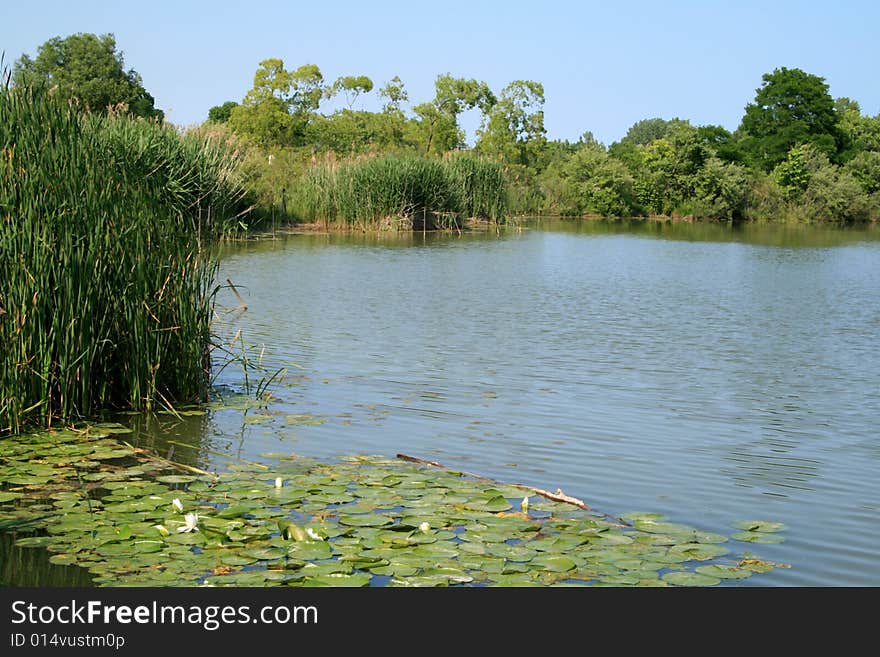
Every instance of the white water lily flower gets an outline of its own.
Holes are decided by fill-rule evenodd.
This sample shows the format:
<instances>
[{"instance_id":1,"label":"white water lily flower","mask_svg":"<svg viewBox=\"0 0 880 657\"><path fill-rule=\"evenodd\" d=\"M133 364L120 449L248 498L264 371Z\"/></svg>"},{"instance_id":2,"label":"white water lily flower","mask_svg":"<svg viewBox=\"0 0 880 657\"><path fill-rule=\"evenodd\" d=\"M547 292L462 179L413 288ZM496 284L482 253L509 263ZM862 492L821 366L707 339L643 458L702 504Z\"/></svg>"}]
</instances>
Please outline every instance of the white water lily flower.
<instances>
[{"instance_id":1,"label":"white water lily flower","mask_svg":"<svg viewBox=\"0 0 880 657\"><path fill-rule=\"evenodd\" d=\"M319 541L323 541L324 539L319 535L311 528L306 528L306 533L311 539Z\"/></svg>"},{"instance_id":2,"label":"white water lily flower","mask_svg":"<svg viewBox=\"0 0 880 657\"><path fill-rule=\"evenodd\" d=\"M525 497L524 497L521 503L521 509L524 513L528 511L529 505L529 497L527 496Z\"/></svg>"},{"instance_id":3,"label":"white water lily flower","mask_svg":"<svg viewBox=\"0 0 880 657\"><path fill-rule=\"evenodd\" d=\"M189 513L185 515L185 525L177 527L177 532L189 532L198 531L197 523L198 519L198 515L194 513Z\"/></svg>"},{"instance_id":4,"label":"white water lily flower","mask_svg":"<svg viewBox=\"0 0 880 657\"><path fill-rule=\"evenodd\" d=\"M181 513L183 512L183 506L179 498L174 498L172 501L172 505L174 509Z\"/></svg>"},{"instance_id":5,"label":"white water lily flower","mask_svg":"<svg viewBox=\"0 0 880 657\"><path fill-rule=\"evenodd\" d=\"M168 536L170 532L169 531L164 525L158 524L153 526L153 528L157 530L162 536Z\"/></svg>"},{"instance_id":6,"label":"white water lily flower","mask_svg":"<svg viewBox=\"0 0 880 657\"><path fill-rule=\"evenodd\" d=\"M426 521L423 521L419 526L419 530L423 533L427 533L429 532L431 528L430 524Z\"/></svg>"},{"instance_id":7,"label":"white water lily flower","mask_svg":"<svg viewBox=\"0 0 880 657\"><path fill-rule=\"evenodd\" d=\"M276 489L281 489L283 486L283 481L281 477L277 477L275 480L274 484Z\"/></svg>"}]
</instances>

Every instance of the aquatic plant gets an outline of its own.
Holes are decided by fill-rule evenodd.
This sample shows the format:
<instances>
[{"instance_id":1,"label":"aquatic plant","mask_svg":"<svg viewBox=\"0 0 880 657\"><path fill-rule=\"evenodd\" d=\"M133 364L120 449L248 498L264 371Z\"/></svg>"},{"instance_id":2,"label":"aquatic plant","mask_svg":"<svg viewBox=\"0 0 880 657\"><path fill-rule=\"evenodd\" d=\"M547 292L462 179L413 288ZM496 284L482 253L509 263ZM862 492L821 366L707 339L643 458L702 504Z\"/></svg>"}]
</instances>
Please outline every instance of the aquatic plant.
<instances>
[{"instance_id":1,"label":"aquatic plant","mask_svg":"<svg viewBox=\"0 0 880 657\"><path fill-rule=\"evenodd\" d=\"M234 207L239 190L218 146L180 137L170 129L139 118L83 116L41 89L9 88L0 91L0 341L0 431L17 431L30 422L49 425L58 420L93 416L102 409L123 407L138 409L203 400L207 391L209 330L216 263L205 238L216 229L220 218Z\"/></svg>"},{"instance_id":2,"label":"aquatic plant","mask_svg":"<svg viewBox=\"0 0 880 657\"><path fill-rule=\"evenodd\" d=\"M214 585L223 586L435 586L468 585L503 586L594 585L617 586L707 586L744 578L782 566L737 551L735 538L667 521L657 514L635 513L616 518L548 499L513 510L522 501L523 488L421 463L375 456L350 456L329 464L285 454L264 455L264 462L233 462L228 471L215 474L178 466L122 443L109 433L126 430L108 423L79 431L67 430L16 436L0 442L0 479L7 487L0 494L0 521L33 521L39 532L18 536L18 548L48 548L51 563L86 567L98 585L180 586ZM768 536L779 537L782 524L751 520L736 527L744 530L746 546Z\"/></svg>"},{"instance_id":3,"label":"aquatic plant","mask_svg":"<svg viewBox=\"0 0 880 657\"><path fill-rule=\"evenodd\" d=\"M425 157L386 155L339 162L329 160L315 165L306 172L295 192L293 205L300 218L309 221L326 221L355 227L435 228L458 226L464 219L475 218L498 220L503 219L505 207L505 182L500 166L491 162L461 155L440 160Z\"/></svg>"}]
</instances>

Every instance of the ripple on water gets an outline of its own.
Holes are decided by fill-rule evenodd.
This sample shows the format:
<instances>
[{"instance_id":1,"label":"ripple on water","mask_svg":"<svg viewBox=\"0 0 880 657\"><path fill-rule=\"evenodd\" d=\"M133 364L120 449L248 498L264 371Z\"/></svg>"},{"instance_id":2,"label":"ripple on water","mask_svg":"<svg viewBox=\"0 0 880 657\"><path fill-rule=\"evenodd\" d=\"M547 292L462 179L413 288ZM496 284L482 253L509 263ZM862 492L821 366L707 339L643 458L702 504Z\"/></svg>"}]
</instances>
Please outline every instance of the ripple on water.
<instances>
[{"instance_id":1,"label":"ripple on water","mask_svg":"<svg viewBox=\"0 0 880 657\"><path fill-rule=\"evenodd\" d=\"M330 419L318 426L241 426L240 416L216 417L206 425L211 442L246 456L282 448L322 457L348 453L411 453L498 478L563 489L610 513L654 509L678 521L722 532L738 519L761 518L784 521L790 528L782 545L760 546L762 556L794 565L760 581L785 585L880 584L879 476L880 356L875 340L880 323L880 245L876 231L797 230L789 228L617 225L585 222L553 224L515 234L414 238L401 245L354 236L295 236L270 246L246 245L226 256L220 274L242 288L250 309L224 327L231 336L239 327L248 344L264 346L265 367L287 367L298 378L274 390L283 413L313 413ZM240 374L230 367L221 379L238 385Z\"/></svg>"}]
</instances>

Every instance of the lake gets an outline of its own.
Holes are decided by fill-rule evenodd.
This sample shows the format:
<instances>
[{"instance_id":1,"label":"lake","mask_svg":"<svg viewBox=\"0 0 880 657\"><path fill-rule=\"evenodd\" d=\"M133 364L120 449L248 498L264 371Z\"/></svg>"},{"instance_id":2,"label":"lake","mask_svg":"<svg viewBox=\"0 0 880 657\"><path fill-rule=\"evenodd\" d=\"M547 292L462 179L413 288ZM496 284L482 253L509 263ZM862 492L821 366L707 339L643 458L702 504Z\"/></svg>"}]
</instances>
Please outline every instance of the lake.
<instances>
[{"instance_id":1,"label":"lake","mask_svg":"<svg viewBox=\"0 0 880 657\"><path fill-rule=\"evenodd\" d=\"M227 341L239 330L252 363L269 372L286 368L269 386L276 398L268 410L220 410L171 430L184 436L199 430L204 460L224 462L215 452L251 458L263 452L290 452L322 458L354 453L386 454L404 453L501 480L563 490L603 512L656 511L675 521L729 534L735 521L756 519L786 522L785 543L753 546L760 557L793 565L752 580L757 585L880 585L880 355L880 231L759 226L543 221L498 231L406 236L304 234L228 247L219 280L231 279L249 308L229 313L238 302L228 290L220 294L218 334ZM218 385L242 389L243 368L232 364L218 376ZM251 369L250 386L260 376Z\"/></svg>"}]
</instances>

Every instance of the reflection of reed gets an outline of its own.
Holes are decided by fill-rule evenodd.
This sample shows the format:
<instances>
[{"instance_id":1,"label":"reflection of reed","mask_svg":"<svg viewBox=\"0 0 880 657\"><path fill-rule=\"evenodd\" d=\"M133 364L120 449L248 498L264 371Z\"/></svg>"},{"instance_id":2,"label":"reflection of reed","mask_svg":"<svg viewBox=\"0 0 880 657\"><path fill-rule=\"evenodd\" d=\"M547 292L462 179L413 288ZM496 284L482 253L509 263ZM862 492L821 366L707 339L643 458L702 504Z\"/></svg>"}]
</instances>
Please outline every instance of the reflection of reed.
<instances>
[{"instance_id":1,"label":"reflection of reed","mask_svg":"<svg viewBox=\"0 0 880 657\"><path fill-rule=\"evenodd\" d=\"M45 548L20 548L15 546L15 541L23 536L14 532L0 532L0 587L93 587L92 579L87 570L78 566L51 564L49 560L49 554Z\"/></svg>"},{"instance_id":2,"label":"reflection of reed","mask_svg":"<svg viewBox=\"0 0 880 657\"><path fill-rule=\"evenodd\" d=\"M132 434L125 436L126 440L135 447L147 450L170 460L189 466L199 468L203 467L208 461L205 444L209 423L207 413L191 415L184 411L175 416L169 413L155 414L132 414L120 420L133 430Z\"/></svg>"}]
</instances>

